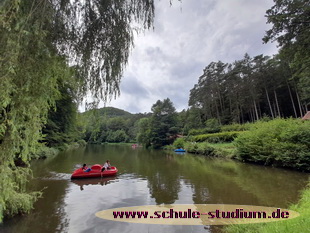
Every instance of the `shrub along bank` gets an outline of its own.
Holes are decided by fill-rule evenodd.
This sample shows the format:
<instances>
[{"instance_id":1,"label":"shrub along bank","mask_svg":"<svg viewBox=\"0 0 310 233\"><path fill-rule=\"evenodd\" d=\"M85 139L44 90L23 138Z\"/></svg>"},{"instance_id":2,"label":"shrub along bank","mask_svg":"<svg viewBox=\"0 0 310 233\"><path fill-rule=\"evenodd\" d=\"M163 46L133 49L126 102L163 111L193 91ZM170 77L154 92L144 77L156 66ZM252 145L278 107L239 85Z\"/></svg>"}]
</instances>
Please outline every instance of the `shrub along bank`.
<instances>
[{"instance_id":1,"label":"shrub along bank","mask_svg":"<svg viewBox=\"0 0 310 233\"><path fill-rule=\"evenodd\" d=\"M171 148L184 148L187 152L212 156L217 156L235 158L244 162L250 162L279 167L291 168L302 171L310 171L310 121L305 121L293 119L276 119L269 121L259 121L255 123L246 125L245 127L236 125L222 126L222 130L228 130L224 132L213 133L191 136L176 139ZM237 128L244 130L242 131L228 131Z\"/></svg>"},{"instance_id":2,"label":"shrub along bank","mask_svg":"<svg viewBox=\"0 0 310 233\"><path fill-rule=\"evenodd\" d=\"M265 165L269 165L279 167L284 167L291 168L303 171L310 171L310 121L306 121L290 119L277 119L267 122L258 122L252 125L249 131L239 134L234 143L236 147L238 159L247 162L253 162Z\"/></svg>"},{"instance_id":3,"label":"shrub along bank","mask_svg":"<svg viewBox=\"0 0 310 233\"><path fill-rule=\"evenodd\" d=\"M202 143L185 143L184 148L187 152L191 153L200 154L204 155L217 157L234 158L236 155L236 151L234 146L230 143L217 143L219 144L211 143L204 142Z\"/></svg>"}]
</instances>

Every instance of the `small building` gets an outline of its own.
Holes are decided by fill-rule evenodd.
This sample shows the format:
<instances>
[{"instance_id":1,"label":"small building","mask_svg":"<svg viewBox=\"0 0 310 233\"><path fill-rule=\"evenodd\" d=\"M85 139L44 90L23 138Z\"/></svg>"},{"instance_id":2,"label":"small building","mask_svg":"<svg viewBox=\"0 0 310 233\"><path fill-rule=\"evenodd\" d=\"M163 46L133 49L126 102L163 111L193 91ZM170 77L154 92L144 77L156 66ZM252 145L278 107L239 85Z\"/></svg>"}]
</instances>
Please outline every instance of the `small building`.
<instances>
[{"instance_id":1,"label":"small building","mask_svg":"<svg viewBox=\"0 0 310 233\"><path fill-rule=\"evenodd\" d=\"M308 111L302 119L303 120L310 120L310 111Z\"/></svg>"}]
</instances>

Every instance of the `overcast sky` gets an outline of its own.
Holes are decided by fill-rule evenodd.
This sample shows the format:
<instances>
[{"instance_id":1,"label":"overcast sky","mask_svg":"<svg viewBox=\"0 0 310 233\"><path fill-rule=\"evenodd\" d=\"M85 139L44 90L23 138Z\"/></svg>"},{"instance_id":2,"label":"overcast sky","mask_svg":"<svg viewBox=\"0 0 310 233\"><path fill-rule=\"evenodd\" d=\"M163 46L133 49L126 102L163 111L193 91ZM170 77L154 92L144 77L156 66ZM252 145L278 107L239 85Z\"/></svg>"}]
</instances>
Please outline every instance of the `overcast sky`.
<instances>
[{"instance_id":1,"label":"overcast sky","mask_svg":"<svg viewBox=\"0 0 310 233\"><path fill-rule=\"evenodd\" d=\"M151 106L158 100L170 98L178 112L188 107L189 92L198 81L199 76L201 76L204 68L213 61L231 62L242 59L245 53L254 56L261 54L270 55L277 53L276 44L262 44L262 38L271 25L266 23L265 13L273 4L273 0L182 0L182 4L175 0L171 8L168 0L155 0L155 29L137 36L134 47L131 53L128 64L121 82L121 96L105 105L111 106L125 110L132 113L142 113L151 111ZM103 108L103 103L98 106Z\"/></svg>"}]
</instances>

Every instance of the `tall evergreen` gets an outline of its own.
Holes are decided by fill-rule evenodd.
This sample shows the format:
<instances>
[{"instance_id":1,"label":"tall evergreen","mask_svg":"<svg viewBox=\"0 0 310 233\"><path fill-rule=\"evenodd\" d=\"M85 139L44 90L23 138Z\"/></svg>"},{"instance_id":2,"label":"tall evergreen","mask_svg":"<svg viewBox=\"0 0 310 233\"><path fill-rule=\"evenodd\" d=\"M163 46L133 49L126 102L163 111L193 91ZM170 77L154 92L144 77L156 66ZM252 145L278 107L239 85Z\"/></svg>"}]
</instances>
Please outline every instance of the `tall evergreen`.
<instances>
[{"instance_id":1,"label":"tall evergreen","mask_svg":"<svg viewBox=\"0 0 310 233\"><path fill-rule=\"evenodd\" d=\"M283 55L282 57L289 64L291 72L291 79L294 84L298 101L299 109L301 116L307 110L309 110L310 100L310 52L309 48L310 40L310 23L309 19L310 11L310 4L309 0L288 0L284 1L278 0L274 0L274 6L267 10L267 22L272 24L272 28L266 32L265 36L263 39L265 43L272 41L277 41L281 49L279 53Z\"/></svg>"}]
</instances>

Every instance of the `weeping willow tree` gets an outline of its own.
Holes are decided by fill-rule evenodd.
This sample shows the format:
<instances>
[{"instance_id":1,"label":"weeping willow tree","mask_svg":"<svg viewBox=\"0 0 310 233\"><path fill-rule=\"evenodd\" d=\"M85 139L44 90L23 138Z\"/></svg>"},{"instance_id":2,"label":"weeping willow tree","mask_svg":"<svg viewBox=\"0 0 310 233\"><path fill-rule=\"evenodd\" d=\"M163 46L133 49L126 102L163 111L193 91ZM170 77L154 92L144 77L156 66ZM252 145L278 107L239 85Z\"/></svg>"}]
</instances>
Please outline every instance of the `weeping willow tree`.
<instances>
[{"instance_id":1,"label":"weeping willow tree","mask_svg":"<svg viewBox=\"0 0 310 233\"><path fill-rule=\"evenodd\" d=\"M77 96L81 99L88 93L92 93L94 100L106 100L119 93L119 84L124 67L127 62L130 50L133 46L134 32L152 28L154 13L154 0L93 0L89 1L67 0L5 0L0 2L0 127L0 223L5 216L10 216L22 212L28 212L32 207L33 202L40 196L40 192L27 193L25 186L31 172L29 165L31 155L35 154L38 142L42 137L42 127L46 122L48 110L55 106L55 102L59 97L60 83L66 84L73 83L77 86Z\"/></svg>"}]
</instances>

